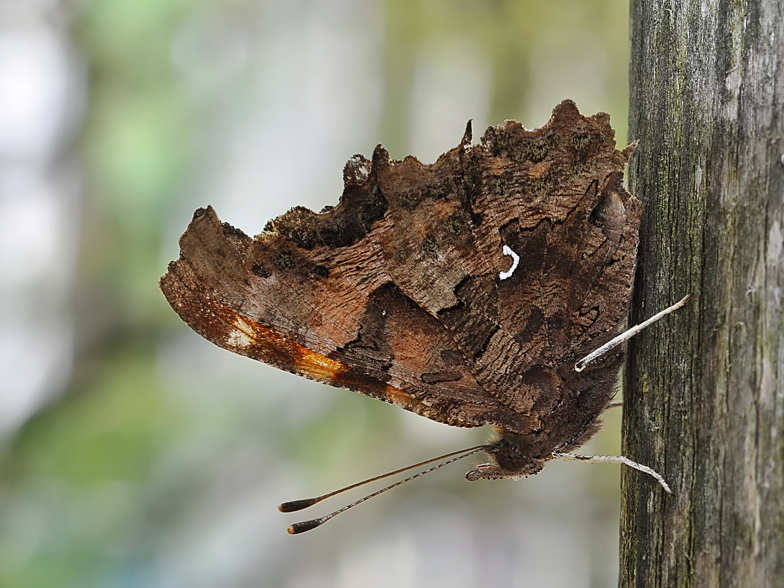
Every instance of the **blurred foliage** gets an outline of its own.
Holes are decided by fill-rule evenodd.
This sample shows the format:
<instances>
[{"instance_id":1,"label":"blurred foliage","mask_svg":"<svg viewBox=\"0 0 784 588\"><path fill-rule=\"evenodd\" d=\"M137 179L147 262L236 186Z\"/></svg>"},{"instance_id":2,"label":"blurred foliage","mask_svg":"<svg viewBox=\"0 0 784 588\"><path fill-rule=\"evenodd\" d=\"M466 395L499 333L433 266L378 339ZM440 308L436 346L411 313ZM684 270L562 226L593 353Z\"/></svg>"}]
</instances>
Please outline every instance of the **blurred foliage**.
<instances>
[{"instance_id":1,"label":"blurred foliage","mask_svg":"<svg viewBox=\"0 0 784 588\"><path fill-rule=\"evenodd\" d=\"M384 136L393 152L405 152L407 126L401 123L410 118L412 77L416 62L428 42L459 38L467 38L486 54L492 67L491 104L489 116L493 125L513 117L530 126L524 118L530 100L532 47L546 35L554 33L564 43L578 31L593 30L605 44L608 54L616 58L607 81L607 94L611 99L609 111L614 115L613 122L620 143L624 143L627 112L626 90L627 82L627 7L621 2L608 1L586 2L579 0L550 1L542 0L403 0L385 3L387 20L386 69L387 88L384 106ZM539 105L548 113L554 104ZM573 97L577 88L561 98Z\"/></svg>"},{"instance_id":2,"label":"blurred foliage","mask_svg":"<svg viewBox=\"0 0 784 588\"><path fill-rule=\"evenodd\" d=\"M86 0L76 4L72 33L90 69L89 113L78 149L86 181L80 232L80 261L74 287L74 311L78 346L73 377L64 394L32 418L14 439L4 442L0 460L0 586L29 587L147 585L158 553L199 502L202 491L219 481L223 458L244 443L256 457L255 442L276 448L281 460L290 459L333 484L352 480L345 464L361 461L360 472L372 472L411 455L397 443L405 432L394 411L372 400L330 392L327 409L311 417L280 417L274 397L257 412L252 400L226 392L248 385L230 375L212 400L183 401L184 394L201 394L197 374L188 390L172 390L172 380L161 375L161 345L185 329L156 289L164 268L161 253L166 226L198 162L196 147L212 97L195 95L172 70L172 43L180 25L195 15L238 23L249 19L273 0ZM388 0L383 3L383 100L379 133L394 154L405 154L409 148L414 70L423 52L451 38L468 39L492 66L489 117L493 124L531 112L532 50L545 33L567 39L578 30L589 30L603 44L609 60L606 93L621 143L625 139L627 11L620 1L468 0ZM289 394L290 380L261 381L270 373L259 367L256 394ZM286 8L306 14L310 4L301 1ZM199 451L185 449L195 436L202 439Z\"/></svg>"}]
</instances>

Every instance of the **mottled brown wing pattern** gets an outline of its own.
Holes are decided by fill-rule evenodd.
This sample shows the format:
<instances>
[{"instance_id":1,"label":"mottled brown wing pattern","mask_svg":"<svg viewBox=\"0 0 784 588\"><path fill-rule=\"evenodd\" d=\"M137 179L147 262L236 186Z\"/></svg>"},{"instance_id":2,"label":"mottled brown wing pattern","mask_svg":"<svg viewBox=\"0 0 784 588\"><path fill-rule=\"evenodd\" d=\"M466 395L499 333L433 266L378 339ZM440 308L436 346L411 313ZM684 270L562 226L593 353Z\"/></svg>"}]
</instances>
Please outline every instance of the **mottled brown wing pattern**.
<instances>
[{"instance_id":1,"label":"mottled brown wing pattern","mask_svg":"<svg viewBox=\"0 0 784 588\"><path fill-rule=\"evenodd\" d=\"M492 424L517 435L537 434L538 443L551 450L581 441L609 399L622 355L619 351L578 375L572 368L577 358L615 334L625 318L634 270L641 205L622 189L622 170L632 150L617 151L607 115L584 118L568 100L557 107L549 124L532 132L513 121L488 129L480 143L471 147L470 125L461 144L428 166L411 157L394 162L380 145L370 160L355 155L344 170L345 189L338 206L318 214L299 207L274 220L254 239L219 221L212 208L198 211L180 242L181 255L161 280L161 288L174 309L197 332L218 345L288 371L385 400L432 419L461 427ZM510 278L500 279L512 262L502 251L506 244L520 259ZM562 432L542 434L549 423L560 424Z\"/></svg>"}]
</instances>

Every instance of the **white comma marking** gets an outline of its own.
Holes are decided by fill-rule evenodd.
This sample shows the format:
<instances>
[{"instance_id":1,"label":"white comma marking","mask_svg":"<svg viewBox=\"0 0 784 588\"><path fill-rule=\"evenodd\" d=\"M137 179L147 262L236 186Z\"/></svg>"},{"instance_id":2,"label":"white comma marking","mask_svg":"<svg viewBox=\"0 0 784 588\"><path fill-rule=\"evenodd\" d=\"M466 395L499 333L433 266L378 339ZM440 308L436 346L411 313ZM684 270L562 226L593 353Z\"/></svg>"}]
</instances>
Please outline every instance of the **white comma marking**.
<instances>
[{"instance_id":1,"label":"white comma marking","mask_svg":"<svg viewBox=\"0 0 784 588\"><path fill-rule=\"evenodd\" d=\"M499 273L499 277L502 281L511 277L518 266L520 258L509 246L505 245L503 247L503 254L506 256L510 256L514 259L511 267L508 271Z\"/></svg>"}]
</instances>

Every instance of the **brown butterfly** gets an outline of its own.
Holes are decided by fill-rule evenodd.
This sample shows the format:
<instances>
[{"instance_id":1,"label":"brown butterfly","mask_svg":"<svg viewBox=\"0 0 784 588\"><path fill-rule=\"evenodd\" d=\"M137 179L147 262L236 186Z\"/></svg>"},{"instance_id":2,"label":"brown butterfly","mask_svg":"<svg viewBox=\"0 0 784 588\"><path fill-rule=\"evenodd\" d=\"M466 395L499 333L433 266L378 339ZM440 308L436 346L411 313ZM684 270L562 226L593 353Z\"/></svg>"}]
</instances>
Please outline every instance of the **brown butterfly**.
<instances>
[{"instance_id":1,"label":"brown butterfly","mask_svg":"<svg viewBox=\"0 0 784 588\"><path fill-rule=\"evenodd\" d=\"M623 356L622 346L613 348L578 372L575 363L618 335L627 316L635 266L642 204L624 190L622 172L635 146L618 151L606 113L584 118L571 101L562 102L546 126L531 132L513 120L487 129L479 144L473 146L470 122L460 145L427 166L411 156L396 162L380 144L370 160L357 154L344 166L344 192L338 205L317 214L300 206L269 222L255 239L220 221L211 207L197 210L180 243L181 252L159 284L174 311L196 332L221 347L302 376L380 399L439 422L461 427L496 426L498 438L470 452L484 451L492 461L468 472L467 479L523 477L538 473L546 462L581 446L599 429L599 416L611 402Z\"/></svg>"}]
</instances>

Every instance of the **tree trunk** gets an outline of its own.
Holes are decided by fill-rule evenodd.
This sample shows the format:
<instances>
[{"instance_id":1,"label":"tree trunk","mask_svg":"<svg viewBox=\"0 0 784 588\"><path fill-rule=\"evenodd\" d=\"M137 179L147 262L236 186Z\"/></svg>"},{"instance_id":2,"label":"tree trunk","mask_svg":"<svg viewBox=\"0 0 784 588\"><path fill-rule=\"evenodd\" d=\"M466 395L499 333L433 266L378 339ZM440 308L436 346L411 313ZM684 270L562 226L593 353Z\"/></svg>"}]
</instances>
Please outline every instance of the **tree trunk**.
<instances>
[{"instance_id":1,"label":"tree trunk","mask_svg":"<svg viewBox=\"0 0 784 588\"><path fill-rule=\"evenodd\" d=\"M782 330L784 187L784 4L779 0L660 1L631 0L630 139L641 141L628 170L631 190L645 205L631 322L637 323L691 291L693 298L686 307L646 331L630 344L624 400L624 454L663 473L675 492L668 497L654 479L627 468L622 473L621 586L784 586L784 337Z\"/></svg>"}]
</instances>

